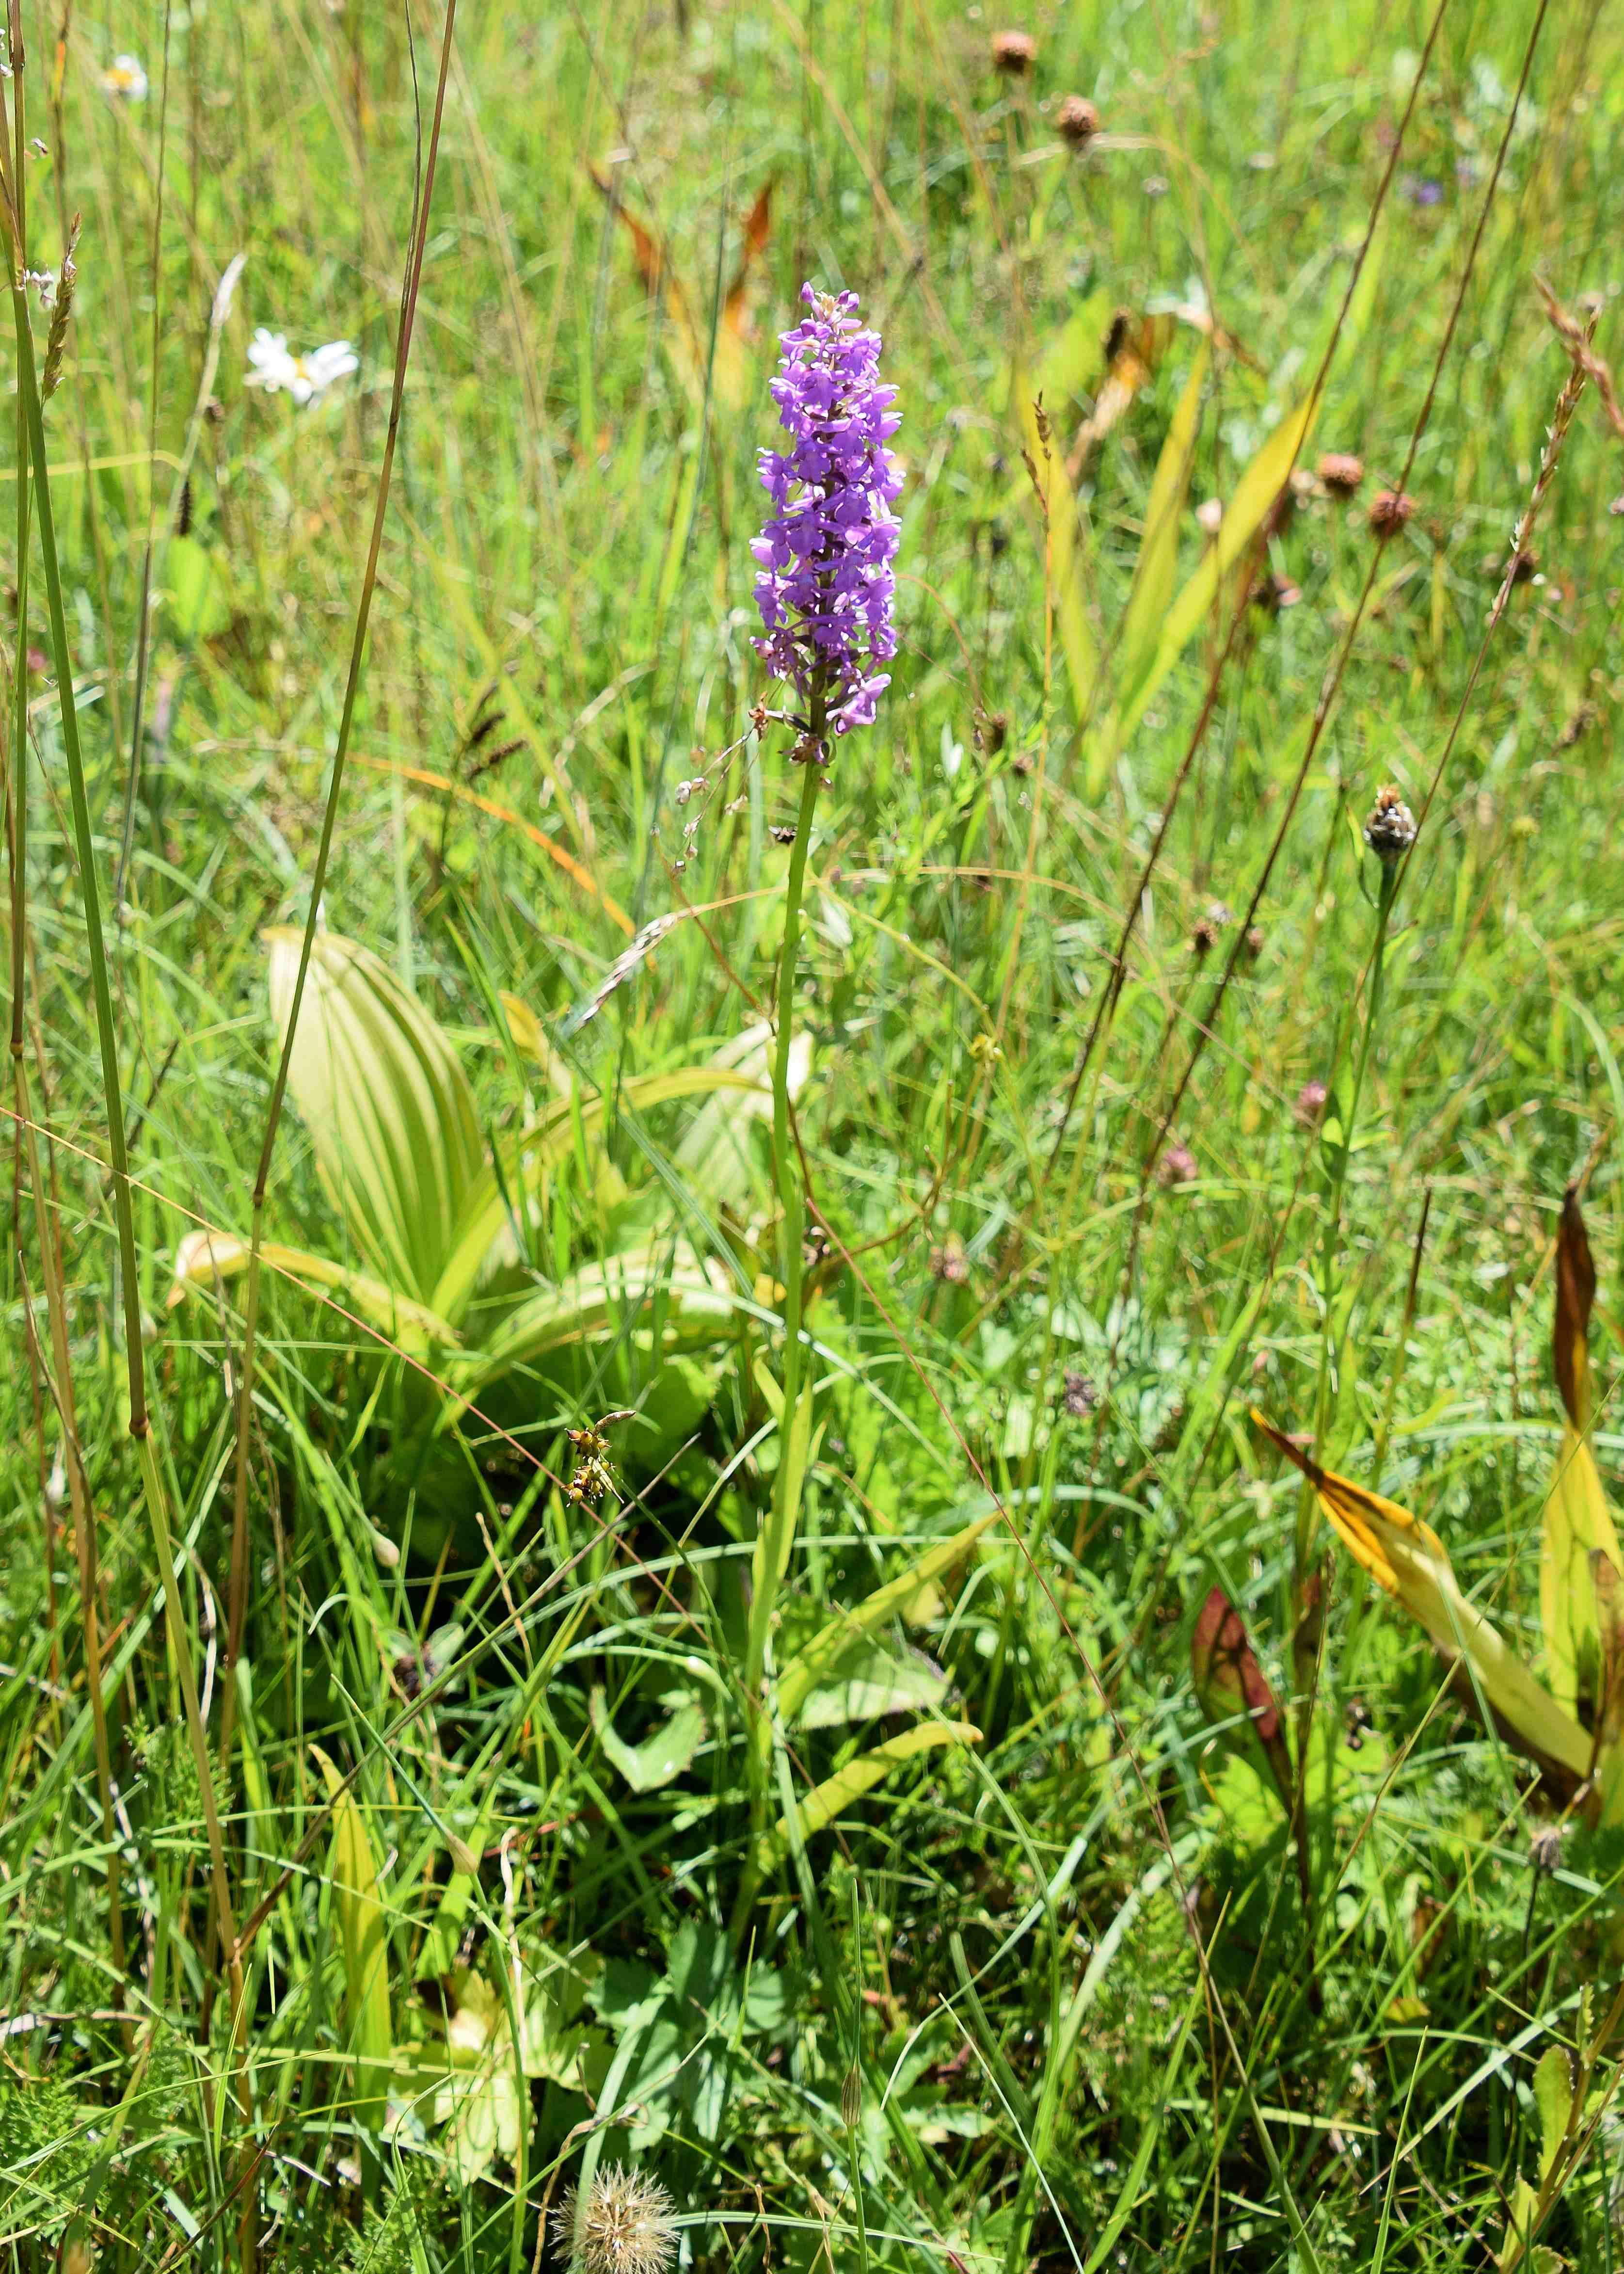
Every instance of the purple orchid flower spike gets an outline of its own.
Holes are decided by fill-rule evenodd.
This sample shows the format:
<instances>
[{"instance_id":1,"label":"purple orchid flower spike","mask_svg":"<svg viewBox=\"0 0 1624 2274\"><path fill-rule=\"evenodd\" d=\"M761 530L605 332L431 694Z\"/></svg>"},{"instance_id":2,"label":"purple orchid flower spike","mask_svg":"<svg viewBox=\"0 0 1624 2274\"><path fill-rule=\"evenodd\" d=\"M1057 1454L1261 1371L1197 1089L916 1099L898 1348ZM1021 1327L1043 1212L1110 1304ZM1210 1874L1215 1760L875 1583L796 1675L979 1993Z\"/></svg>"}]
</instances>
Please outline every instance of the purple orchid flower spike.
<instances>
[{"instance_id":1,"label":"purple orchid flower spike","mask_svg":"<svg viewBox=\"0 0 1624 2274\"><path fill-rule=\"evenodd\" d=\"M821 295L808 282L801 295L809 312L798 327L782 335L780 370L771 387L790 447L760 453L760 477L775 508L752 548L761 570L755 590L765 631L754 644L776 674L793 687L805 709L803 754L824 760L827 738L872 724L889 674L879 667L895 654L893 560L899 535L892 504L902 486L902 476L886 444L901 422L892 407L897 389L879 380L880 335L859 326L856 294Z\"/></svg>"}]
</instances>

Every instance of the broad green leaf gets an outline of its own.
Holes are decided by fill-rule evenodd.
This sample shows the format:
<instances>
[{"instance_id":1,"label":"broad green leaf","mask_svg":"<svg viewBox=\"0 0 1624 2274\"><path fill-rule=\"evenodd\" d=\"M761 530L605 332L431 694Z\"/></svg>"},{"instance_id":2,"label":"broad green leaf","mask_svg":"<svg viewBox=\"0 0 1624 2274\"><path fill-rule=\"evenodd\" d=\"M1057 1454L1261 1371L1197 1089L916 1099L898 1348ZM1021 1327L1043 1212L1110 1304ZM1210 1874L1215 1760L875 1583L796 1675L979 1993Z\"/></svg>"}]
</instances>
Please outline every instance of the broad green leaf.
<instances>
[{"instance_id":1,"label":"broad green leaf","mask_svg":"<svg viewBox=\"0 0 1624 2274\"><path fill-rule=\"evenodd\" d=\"M596 1687L590 1694L590 1707L593 1728L605 1755L635 1793L646 1794L668 1785L688 1768L707 1733L707 1719L696 1698L683 1703L641 1743L632 1745L620 1736L608 1713L604 1690Z\"/></svg>"},{"instance_id":2,"label":"broad green leaf","mask_svg":"<svg viewBox=\"0 0 1624 2274\"><path fill-rule=\"evenodd\" d=\"M461 1362L455 1379L464 1400L475 1399L482 1386L523 1365L531 1364L554 1352L650 1324L639 1315L658 1301L666 1346L699 1345L726 1338L737 1328L736 1293L720 1265L705 1263L686 1242L658 1239L580 1268L555 1285L541 1288L516 1306L490 1337L480 1353Z\"/></svg>"},{"instance_id":3,"label":"broad green leaf","mask_svg":"<svg viewBox=\"0 0 1624 2274\"><path fill-rule=\"evenodd\" d=\"M1624 1563L1598 1471L1587 1442L1566 1420L1556 1469L1545 1502L1540 1571L1540 1603L1547 1675L1552 1694L1567 1712L1577 1713L1582 1699L1593 1717L1601 1698L1602 1650L1592 1555L1604 1555L1615 1573Z\"/></svg>"},{"instance_id":4,"label":"broad green leaf","mask_svg":"<svg viewBox=\"0 0 1624 2274\"><path fill-rule=\"evenodd\" d=\"M345 1978L347 2020L356 2068L355 2112L358 2123L376 2135L384 2124L392 2052L387 1937L372 1848L360 1808L333 1762L320 1748L312 1747L333 1802L334 1838L329 1869L334 1909L337 1916Z\"/></svg>"},{"instance_id":5,"label":"broad green leaf","mask_svg":"<svg viewBox=\"0 0 1624 2274\"><path fill-rule=\"evenodd\" d=\"M1478 1691L1498 1721L1537 1762L1577 1784L1588 1777L1592 1748L1589 1735L1523 1665L1487 1618L1462 1595L1442 1543L1429 1527L1398 1505L1324 1469L1253 1409L1252 1420L1311 1481L1322 1510L1357 1562L1417 1620L1447 1661L1467 1660L1475 1685L1461 1694L1474 1700Z\"/></svg>"},{"instance_id":6,"label":"broad green leaf","mask_svg":"<svg viewBox=\"0 0 1624 2274\"><path fill-rule=\"evenodd\" d=\"M841 1611L781 1670L777 1693L779 1710L786 1724L793 1724L814 1689L830 1679L838 1662L853 1643L898 1614L928 1585L963 1559L981 1536L1001 1517L996 1508L927 1549L898 1577L883 1585L850 1609Z\"/></svg>"},{"instance_id":7,"label":"broad green leaf","mask_svg":"<svg viewBox=\"0 0 1624 2274\"><path fill-rule=\"evenodd\" d=\"M441 1028L375 955L329 930L316 937L289 1065L290 1090L312 1141L320 1171L353 1237L383 1281L439 1311L435 1291L471 1188L483 1169L483 1145L472 1095L451 1043ZM272 1005L279 1030L285 1034L300 955L299 933L281 927L267 933Z\"/></svg>"},{"instance_id":8,"label":"broad green leaf","mask_svg":"<svg viewBox=\"0 0 1624 2274\"><path fill-rule=\"evenodd\" d=\"M1079 723L1089 716L1095 694L1099 666L1098 647L1088 617L1077 554L1078 510L1058 436L1052 434L1047 456L1038 426L1034 391L1018 358L1011 383L1019 430L1046 502L1047 537L1040 563L1039 597L1051 599L1056 629L1070 680L1075 712Z\"/></svg>"},{"instance_id":9,"label":"broad green leaf","mask_svg":"<svg viewBox=\"0 0 1624 2274\"><path fill-rule=\"evenodd\" d=\"M578 2091L587 2037L580 2018L597 1961L581 1966L545 1951L510 1984L513 2004L520 2017L520 2041L516 2059L508 1999L479 1971L465 1966L454 1969L447 1983L447 2007L438 2034L401 2052L395 2068L395 2097L422 2122L443 2127L441 2146L462 2183L470 2184L499 2161L515 2165L530 2112L520 2079L544 2078Z\"/></svg>"},{"instance_id":10,"label":"broad green leaf","mask_svg":"<svg viewBox=\"0 0 1624 2274\"><path fill-rule=\"evenodd\" d=\"M1568 2053L1560 2044L1549 2045L1535 2067L1533 2089L1540 2122L1540 2182L1543 2188L1565 2141L1573 2105L1573 2073Z\"/></svg>"},{"instance_id":11,"label":"broad green leaf","mask_svg":"<svg viewBox=\"0 0 1624 2274\"><path fill-rule=\"evenodd\" d=\"M1147 506L1144 528L1133 584L1118 638L1120 702L1131 701L1141 675L1150 668L1174 586L1182 518L1189 488L1211 351L1210 339L1201 337L1156 466Z\"/></svg>"},{"instance_id":12,"label":"broad green leaf","mask_svg":"<svg viewBox=\"0 0 1624 2274\"><path fill-rule=\"evenodd\" d=\"M938 1746L979 1744L981 1732L967 1723L933 1721L919 1724L861 1755L814 1788L797 1805L796 1822L799 1837L804 1841L836 1820L846 1810L906 1761ZM759 1874L771 1870L788 1847L791 1829L787 1818L780 1818L771 1832L763 1834L757 1848L756 1868Z\"/></svg>"},{"instance_id":13,"label":"broad green leaf","mask_svg":"<svg viewBox=\"0 0 1624 2274\"><path fill-rule=\"evenodd\" d=\"M575 1147L576 1109L569 1098L561 1098L504 1148L506 1194L492 1169L485 1166L470 1184L440 1277L432 1297L437 1310L457 1320L484 1276L499 1262L514 1260L510 1198L533 1196ZM761 1083L751 1074L718 1063L639 1076L622 1085L620 1105L644 1112L662 1104L722 1090L757 1093ZM600 1139L609 1101L601 1096L580 1101L578 1126L589 1144Z\"/></svg>"},{"instance_id":14,"label":"broad green leaf","mask_svg":"<svg viewBox=\"0 0 1624 2274\"><path fill-rule=\"evenodd\" d=\"M170 620L175 634L186 642L213 639L229 625L232 611L226 557L191 536L170 538L165 556L164 580L168 589Z\"/></svg>"},{"instance_id":15,"label":"broad green leaf","mask_svg":"<svg viewBox=\"0 0 1624 2274\"><path fill-rule=\"evenodd\" d=\"M948 1690L948 1676L921 1651L890 1649L875 1638L861 1638L843 1650L820 1682L807 1695L798 1715L799 1727L809 1729L843 1726L906 1712L929 1713L939 1706Z\"/></svg>"},{"instance_id":16,"label":"broad green leaf","mask_svg":"<svg viewBox=\"0 0 1624 2274\"><path fill-rule=\"evenodd\" d=\"M726 1207L741 1216L749 1208L763 1180L752 1153L751 1136L756 1126L771 1124L772 1111L771 1056L776 1046L772 1028L763 1020L747 1028L710 1062L718 1072L730 1071L743 1078L744 1087L719 1088L701 1108L678 1146L673 1163L685 1180L716 1209ZM792 1100L802 1091L811 1066L812 1035L804 1029L792 1037L788 1085Z\"/></svg>"},{"instance_id":17,"label":"broad green leaf","mask_svg":"<svg viewBox=\"0 0 1624 2274\"><path fill-rule=\"evenodd\" d=\"M274 1242L261 1242L260 1255L264 1269L312 1286L331 1290L341 1306L353 1309L395 1343L410 1337L421 1344L457 1344L457 1330L434 1312L366 1275L350 1270L328 1258ZM250 1241L234 1234L200 1230L186 1235L177 1246L165 1306L172 1310L193 1290L238 1276L248 1269Z\"/></svg>"}]
</instances>

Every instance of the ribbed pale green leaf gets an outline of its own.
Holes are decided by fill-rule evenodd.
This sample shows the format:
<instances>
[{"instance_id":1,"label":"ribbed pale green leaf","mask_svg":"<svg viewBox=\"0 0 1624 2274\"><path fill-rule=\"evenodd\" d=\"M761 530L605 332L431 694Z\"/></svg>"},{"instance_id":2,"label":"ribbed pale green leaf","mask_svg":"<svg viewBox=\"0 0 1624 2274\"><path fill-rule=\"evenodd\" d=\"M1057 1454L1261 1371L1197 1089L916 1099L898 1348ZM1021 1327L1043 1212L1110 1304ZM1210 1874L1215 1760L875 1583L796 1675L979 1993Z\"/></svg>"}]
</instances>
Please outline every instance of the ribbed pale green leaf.
<instances>
[{"instance_id":1,"label":"ribbed pale green leaf","mask_svg":"<svg viewBox=\"0 0 1624 2274\"><path fill-rule=\"evenodd\" d=\"M316 937L289 1066L289 1088L313 1144L320 1173L354 1239L383 1281L437 1310L434 1293L471 1187L483 1168L483 1144L472 1095L454 1050L440 1027L372 953L331 931ZM297 968L301 937L290 929L268 932L271 1003L279 1029L285 1032Z\"/></svg>"}]
</instances>

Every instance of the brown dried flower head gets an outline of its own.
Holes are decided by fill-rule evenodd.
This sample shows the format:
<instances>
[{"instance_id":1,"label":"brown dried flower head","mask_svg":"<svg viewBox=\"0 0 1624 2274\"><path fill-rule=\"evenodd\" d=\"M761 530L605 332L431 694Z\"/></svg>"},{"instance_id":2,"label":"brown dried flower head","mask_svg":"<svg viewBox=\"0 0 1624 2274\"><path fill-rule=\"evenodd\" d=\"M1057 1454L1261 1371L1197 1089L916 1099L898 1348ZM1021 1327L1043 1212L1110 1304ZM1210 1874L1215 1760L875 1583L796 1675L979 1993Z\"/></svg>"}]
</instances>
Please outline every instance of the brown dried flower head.
<instances>
[{"instance_id":1,"label":"brown dried flower head","mask_svg":"<svg viewBox=\"0 0 1624 2274\"><path fill-rule=\"evenodd\" d=\"M1390 784L1380 789L1363 827L1365 843L1385 865L1391 865L1402 856L1415 842L1418 826L1398 787Z\"/></svg>"},{"instance_id":2,"label":"brown dried flower head","mask_svg":"<svg viewBox=\"0 0 1624 2274\"><path fill-rule=\"evenodd\" d=\"M1374 534L1384 541L1399 531L1412 517L1416 509L1415 501L1406 493L1383 489L1372 499L1368 513L1369 526Z\"/></svg>"},{"instance_id":3,"label":"brown dried flower head","mask_svg":"<svg viewBox=\"0 0 1624 2274\"><path fill-rule=\"evenodd\" d=\"M1199 960L1209 954L1217 943L1218 928L1207 916L1198 920L1192 929L1190 945L1192 953Z\"/></svg>"},{"instance_id":4,"label":"brown dried flower head","mask_svg":"<svg viewBox=\"0 0 1624 2274\"><path fill-rule=\"evenodd\" d=\"M1261 927L1254 924L1248 929L1245 937L1245 946L1248 956L1254 960L1261 954L1267 943L1265 934Z\"/></svg>"},{"instance_id":5,"label":"brown dried flower head","mask_svg":"<svg viewBox=\"0 0 1624 2274\"><path fill-rule=\"evenodd\" d=\"M574 2188L568 2190L552 2214L553 2243L575 2274L664 2274L676 2258L678 2245L672 2198L658 2182L639 2172L616 2165L596 2173L583 2199Z\"/></svg>"},{"instance_id":6,"label":"brown dried flower head","mask_svg":"<svg viewBox=\"0 0 1624 2274\"><path fill-rule=\"evenodd\" d=\"M1086 148L1099 131L1099 115L1095 105L1086 98L1074 94L1065 97L1059 106L1056 122L1058 133L1068 145L1079 150Z\"/></svg>"},{"instance_id":7,"label":"brown dried flower head","mask_svg":"<svg viewBox=\"0 0 1624 2274\"><path fill-rule=\"evenodd\" d=\"M1029 34L1022 30L1011 28L994 34L991 43L991 59L996 70L1011 77L1025 77L1035 64L1037 52L1036 42Z\"/></svg>"},{"instance_id":8,"label":"brown dried flower head","mask_svg":"<svg viewBox=\"0 0 1624 2274\"><path fill-rule=\"evenodd\" d=\"M966 1284L970 1275L969 1259L962 1239L956 1232L949 1232L943 1243L931 1248L929 1260L929 1267L931 1276L939 1281L956 1285Z\"/></svg>"},{"instance_id":9,"label":"brown dried flower head","mask_svg":"<svg viewBox=\"0 0 1624 2274\"><path fill-rule=\"evenodd\" d=\"M1079 1371L1066 1370L1064 1379L1063 1402L1065 1412L1072 1418L1084 1418L1094 1409L1099 1400L1099 1393L1093 1381Z\"/></svg>"},{"instance_id":10,"label":"brown dried flower head","mask_svg":"<svg viewBox=\"0 0 1624 2274\"><path fill-rule=\"evenodd\" d=\"M1350 498L1362 486L1365 471L1363 460L1356 454L1342 452L1329 452L1321 456L1318 468L1319 480L1331 495L1341 498Z\"/></svg>"}]
</instances>

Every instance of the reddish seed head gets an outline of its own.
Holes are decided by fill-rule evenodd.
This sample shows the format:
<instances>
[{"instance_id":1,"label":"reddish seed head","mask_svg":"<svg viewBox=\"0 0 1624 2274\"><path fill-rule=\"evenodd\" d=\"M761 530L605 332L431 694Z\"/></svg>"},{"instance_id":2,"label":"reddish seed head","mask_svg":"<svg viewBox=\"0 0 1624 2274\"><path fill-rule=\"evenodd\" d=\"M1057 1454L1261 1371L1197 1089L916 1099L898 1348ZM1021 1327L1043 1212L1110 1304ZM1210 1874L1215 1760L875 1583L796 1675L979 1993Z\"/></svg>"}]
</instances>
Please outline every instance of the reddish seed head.
<instances>
[{"instance_id":1,"label":"reddish seed head","mask_svg":"<svg viewBox=\"0 0 1624 2274\"><path fill-rule=\"evenodd\" d=\"M1062 139L1074 148L1084 149L1099 131L1099 117L1095 105L1086 98L1077 94L1070 94L1061 102L1056 116L1056 128Z\"/></svg>"},{"instance_id":2,"label":"reddish seed head","mask_svg":"<svg viewBox=\"0 0 1624 2274\"><path fill-rule=\"evenodd\" d=\"M1190 945L1192 953L1199 959L1204 959L1216 945L1218 935L1216 925L1207 917L1197 921L1192 930Z\"/></svg>"},{"instance_id":3,"label":"reddish seed head","mask_svg":"<svg viewBox=\"0 0 1624 2274\"><path fill-rule=\"evenodd\" d=\"M1369 525L1373 533L1384 541L1400 531L1412 517L1416 510L1415 501L1407 493L1382 490L1372 499L1368 514Z\"/></svg>"},{"instance_id":4,"label":"reddish seed head","mask_svg":"<svg viewBox=\"0 0 1624 2274\"><path fill-rule=\"evenodd\" d=\"M1363 459L1352 453L1329 452L1320 457L1318 469L1320 481L1330 494L1343 498L1351 497L1362 485L1365 471Z\"/></svg>"},{"instance_id":5,"label":"reddish seed head","mask_svg":"<svg viewBox=\"0 0 1624 2274\"><path fill-rule=\"evenodd\" d=\"M1266 935L1260 926L1253 925L1249 928L1245 936L1245 946L1249 957L1255 960L1262 953L1266 945Z\"/></svg>"},{"instance_id":6,"label":"reddish seed head","mask_svg":"<svg viewBox=\"0 0 1624 2274\"><path fill-rule=\"evenodd\" d=\"M1319 1079L1312 1079L1304 1084L1293 1103L1292 1113L1300 1126L1310 1127L1316 1126L1322 1115L1327 1103L1327 1092L1326 1084Z\"/></svg>"},{"instance_id":7,"label":"reddish seed head","mask_svg":"<svg viewBox=\"0 0 1624 2274\"><path fill-rule=\"evenodd\" d=\"M1199 1165L1192 1151L1182 1142L1175 1141L1163 1151L1157 1167L1158 1178L1165 1186L1177 1187L1193 1183L1199 1173Z\"/></svg>"},{"instance_id":8,"label":"reddish seed head","mask_svg":"<svg viewBox=\"0 0 1624 2274\"><path fill-rule=\"evenodd\" d=\"M997 70L1011 77L1024 77L1034 68L1037 54L1036 42L1028 33L1017 29L1005 29L994 34L991 42L991 60Z\"/></svg>"}]
</instances>

